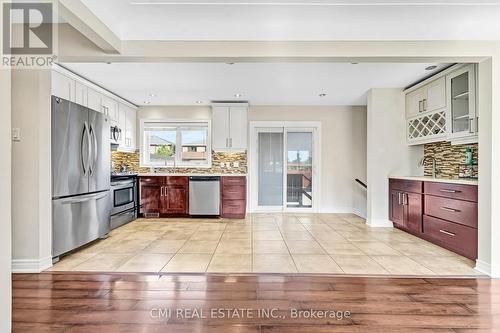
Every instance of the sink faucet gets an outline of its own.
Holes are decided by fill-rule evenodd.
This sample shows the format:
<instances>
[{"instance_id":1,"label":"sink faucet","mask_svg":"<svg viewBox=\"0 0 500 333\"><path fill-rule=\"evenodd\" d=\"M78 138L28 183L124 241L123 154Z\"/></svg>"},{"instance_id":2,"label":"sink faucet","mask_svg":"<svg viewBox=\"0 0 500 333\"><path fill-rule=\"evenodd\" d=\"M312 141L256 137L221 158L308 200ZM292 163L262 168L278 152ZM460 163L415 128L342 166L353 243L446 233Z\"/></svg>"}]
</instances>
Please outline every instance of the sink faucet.
<instances>
[{"instance_id":1,"label":"sink faucet","mask_svg":"<svg viewBox=\"0 0 500 333\"><path fill-rule=\"evenodd\" d=\"M435 178L436 178L436 176L439 171L436 166L436 159L432 156L428 156L430 155L426 156L425 156L420 160L419 165L420 166L424 166L426 161L429 159L433 160L432 161L432 177Z\"/></svg>"}]
</instances>

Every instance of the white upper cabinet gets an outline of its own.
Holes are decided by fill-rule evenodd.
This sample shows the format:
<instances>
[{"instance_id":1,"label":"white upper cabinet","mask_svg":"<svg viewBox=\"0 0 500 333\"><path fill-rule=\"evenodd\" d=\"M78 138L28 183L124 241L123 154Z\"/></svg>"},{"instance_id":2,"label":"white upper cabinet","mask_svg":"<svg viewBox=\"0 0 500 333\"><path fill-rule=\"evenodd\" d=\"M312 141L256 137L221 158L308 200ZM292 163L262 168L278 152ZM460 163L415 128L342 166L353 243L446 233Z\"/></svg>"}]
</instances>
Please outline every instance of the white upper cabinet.
<instances>
[{"instance_id":1,"label":"white upper cabinet","mask_svg":"<svg viewBox=\"0 0 500 333\"><path fill-rule=\"evenodd\" d=\"M449 140L455 143L468 143L477 141L478 124L478 120L476 112L476 89L475 70L474 65L468 65L452 73L447 76L447 86L448 84L447 94L450 104L447 121L448 125L447 128Z\"/></svg>"},{"instance_id":2,"label":"white upper cabinet","mask_svg":"<svg viewBox=\"0 0 500 333\"><path fill-rule=\"evenodd\" d=\"M88 106L88 87L86 86L82 83L76 80L75 85L75 103L85 106Z\"/></svg>"},{"instance_id":3,"label":"white upper cabinet","mask_svg":"<svg viewBox=\"0 0 500 333\"><path fill-rule=\"evenodd\" d=\"M475 65L456 65L432 77L406 93L406 115L407 139L409 144L421 144L442 141L449 141L453 144L470 143L477 142L478 122L478 116L476 112L476 78Z\"/></svg>"},{"instance_id":4,"label":"white upper cabinet","mask_svg":"<svg viewBox=\"0 0 500 333\"><path fill-rule=\"evenodd\" d=\"M411 117L416 116L421 113L424 112L423 103L425 99L425 90L422 88L407 94L406 97L406 111L407 117Z\"/></svg>"},{"instance_id":5,"label":"white upper cabinet","mask_svg":"<svg viewBox=\"0 0 500 333\"><path fill-rule=\"evenodd\" d=\"M95 111L99 112L103 112L102 103L102 95L93 89L92 88L88 88L87 97L87 107Z\"/></svg>"},{"instance_id":6,"label":"white upper cabinet","mask_svg":"<svg viewBox=\"0 0 500 333\"><path fill-rule=\"evenodd\" d=\"M246 104L242 106L238 105L227 105L229 106L217 105L213 106L212 113L212 145L214 150L226 150L243 151L247 149L248 108Z\"/></svg>"},{"instance_id":7,"label":"white upper cabinet","mask_svg":"<svg viewBox=\"0 0 500 333\"><path fill-rule=\"evenodd\" d=\"M447 104L446 99L446 77L442 77L430 83L425 87L426 93L426 97L424 101L424 111L433 111L445 108Z\"/></svg>"},{"instance_id":8,"label":"white upper cabinet","mask_svg":"<svg viewBox=\"0 0 500 333\"><path fill-rule=\"evenodd\" d=\"M245 107L231 107L229 111L229 132L230 134L229 139L230 148L236 150L247 150L247 139L248 117L248 109L245 105Z\"/></svg>"},{"instance_id":9,"label":"white upper cabinet","mask_svg":"<svg viewBox=\"0 0 500 333\"><path fill-rule=\"evenodd\" d=\"M111 98L106 96L102 96L102 109L104 114L108 116L108 117L111 121L118 122L119 120L119 111L118 102Z\"/></svg>"},{"instance_id":10,"label":"white upper cabinet","mask_svg":"<svg viewBox=\"0 0 500 333\"><path fill-rule=\"evenodd\" d=\"M118 148L119 151L135 151L137 147L136 146L136 110L126 105L119 103L118 108L118 122L119 126L122 130L122 136L121 141Z\"/></svg>"},{"instance_id":11,"label":"white upper cabinet","mask_svg":"<svg viewBox=\"0 0 500 333\"><path fill-rule=\"evenodd\" d=\"M52 71L52 95L74 102L75 102L75 80L63 74L56 71Z\"/></svg>"},{"instance_id":12,"label":"white upper cabinet","mask_svg":"<svg viewBox=\"0 0 500 333\"><path fill-rule=\"evenodd\" d=\"M411 92L406 95L406 111L407 117L412 117L423 113L435 111L446 107L446 80L444 76L418 89Z\"/></svg>"}]
</instances>

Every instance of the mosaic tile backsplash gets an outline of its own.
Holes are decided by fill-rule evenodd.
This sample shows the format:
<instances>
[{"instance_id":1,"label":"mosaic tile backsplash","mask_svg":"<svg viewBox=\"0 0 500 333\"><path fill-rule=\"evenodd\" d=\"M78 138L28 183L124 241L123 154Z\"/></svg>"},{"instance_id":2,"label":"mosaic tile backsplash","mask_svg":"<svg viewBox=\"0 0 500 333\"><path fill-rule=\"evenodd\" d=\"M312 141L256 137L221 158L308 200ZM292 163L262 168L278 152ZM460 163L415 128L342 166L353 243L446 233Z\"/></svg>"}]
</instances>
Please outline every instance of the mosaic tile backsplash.
<instances>
[{"instance_id":1,"label":"mosaic tile backsplash","mask_svg":"<svg viewBox=\"0 0 500 333\"><path fill-rule=\"evenodd\" d=\"M424 156L433 156L436 160L437 169L439 170L438 177L447 178L459 178L459 167L465 163L465 152L468 147L472 148L473 152L473 157L474 163L478 163L478 144L452 145L448 142L438 142L424 145ZM432 175L432 161L427 161L424 168L424 173L427 177Z\"/></svg>"},{"instance_id":2,"label":"mosaic tile backsplash","mask_svg":"<svg viewBox=\"0 0 500 333\"><path fill-rule=\"evenodd\" d=\"M244 152L212 152L212 168L155 168L158 172L173 173L185 173L208 174L220 173L225 174L247 174L247 154ZM132 153L113 151L111 158L114 167L113 171L119 172L122 165L126 165L128 171L142 173L146 173L150 172L150 168L140 168L140 155L138 152ZM239 168L227 168L228 163L232 166L233 162L239 162ZM221 162L225 163L226 167L221 168Z\"/></svg>"}]
</instances>

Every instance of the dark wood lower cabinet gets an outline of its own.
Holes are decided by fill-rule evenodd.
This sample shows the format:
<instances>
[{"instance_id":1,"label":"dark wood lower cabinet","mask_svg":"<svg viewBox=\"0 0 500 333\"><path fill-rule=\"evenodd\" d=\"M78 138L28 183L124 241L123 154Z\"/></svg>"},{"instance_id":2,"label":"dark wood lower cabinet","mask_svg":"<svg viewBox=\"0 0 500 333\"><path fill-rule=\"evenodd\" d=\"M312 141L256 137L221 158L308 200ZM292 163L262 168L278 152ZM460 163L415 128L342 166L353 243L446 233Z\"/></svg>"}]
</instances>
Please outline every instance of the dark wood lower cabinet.
<instances>
[{"instance_id":1,"label":"dark wood lower cabinet","mask_svg":"<svg viewBox=\"0 0 500 333\"><path fill-rule=\"evenodd\" d=\"M464 256L473 260L477 259L477 189L470 185L461 185L444 183L428 182L394 179L389 180L389 218L396 227ZM420 191L420 193L408 192L409 189L413 191Z\"/></svg>"},{"instance_id":2,"label":"dark wood lower cabinet","mask_svg":"<svg viewBox=\"0 0 500 333\"><path fill-rule=\"evenodd\" d=\"M189 186L188 177L169 176L165 177L161 176L153 176L151 177L140 177L140 203L141 207L140 212L146 217L154 217L174 215L188 215L188 192Z\"/></svg>"},{"instance_id":3,"label":"dark wood lower cabinet","mask_svg":"<svg viewBox=\"0 0 500 333\"><path fill-rule=\"evenodd\" d=\"M245 218L246 214L246 177L240 176L225 176L221 178L221 217L226 218L241 219Z\"/></svg>"}]
</instances>

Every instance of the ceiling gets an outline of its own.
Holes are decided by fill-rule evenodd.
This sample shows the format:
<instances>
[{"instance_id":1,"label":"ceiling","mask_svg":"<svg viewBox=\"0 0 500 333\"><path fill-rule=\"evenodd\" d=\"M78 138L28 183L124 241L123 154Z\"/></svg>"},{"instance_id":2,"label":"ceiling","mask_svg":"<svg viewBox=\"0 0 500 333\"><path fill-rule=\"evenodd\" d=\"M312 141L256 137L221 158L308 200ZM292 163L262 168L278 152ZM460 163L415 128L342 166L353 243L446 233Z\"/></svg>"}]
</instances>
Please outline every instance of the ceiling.
<instances>
[{"instance_id":1,"label":"ceiling","mask_svg":"<svg viewBox=\"0 0 500 333\"><path fill-rule=\"evenodd\" d=\"M243 0L81 0L88 8L122 40L300 40L304 41L335 40L500 40L500 1L446 0L435 1L427 0L414 0L410 1L392 0Z\"/></svg>"},{"instance_id":2,"label":"ceiling","mask_svg":"<svg viewBox=\"0 0 500 333\"><path fill-rule=\"evenodd\" d=\"M215 63L69 63L62 65L109 90L138 105L197 105L209 105L212 100L247 100L253 105L366 105L366 94L370 88L402 88L420 80L447 66L446 64L402 63L362 63L358 64L344 63L239 63L233 64ZM437 65L436 69L429 71L424 68L430 65Z\"/></svg>"}]
</instances>

